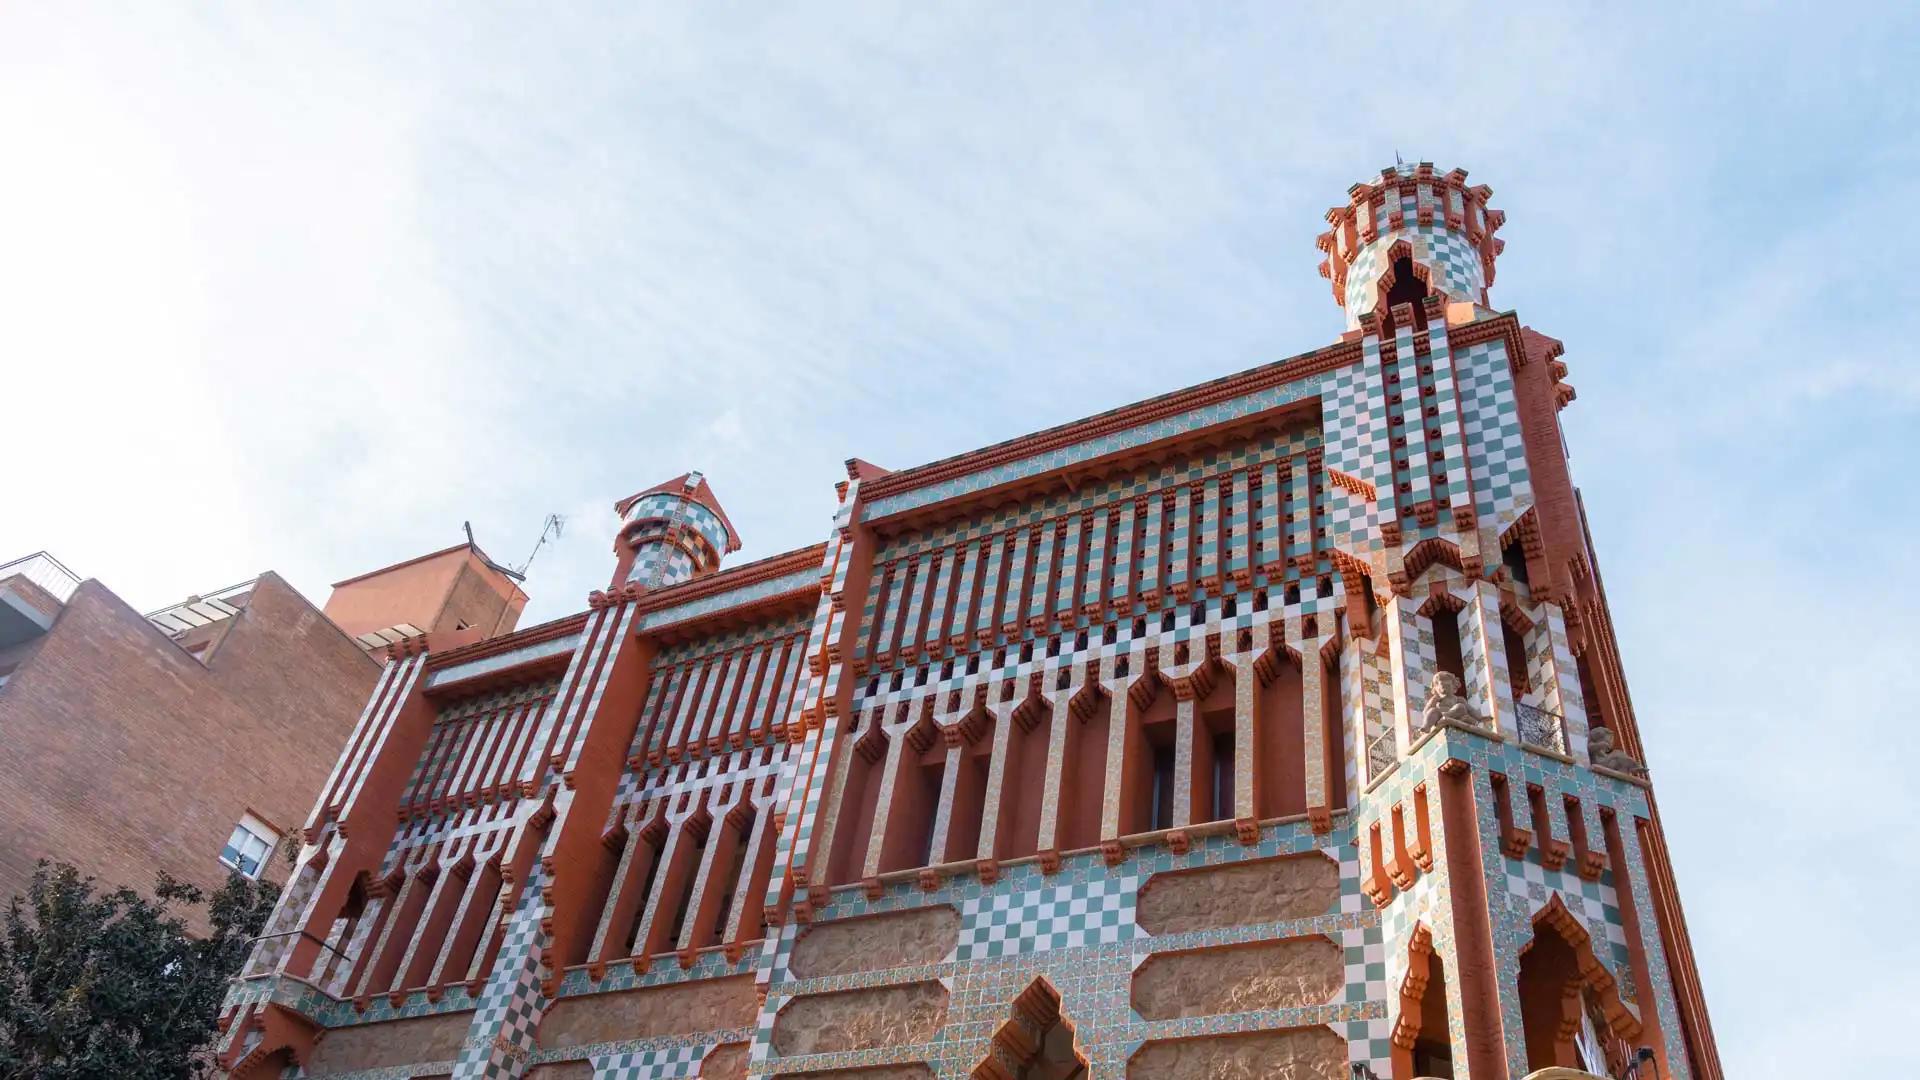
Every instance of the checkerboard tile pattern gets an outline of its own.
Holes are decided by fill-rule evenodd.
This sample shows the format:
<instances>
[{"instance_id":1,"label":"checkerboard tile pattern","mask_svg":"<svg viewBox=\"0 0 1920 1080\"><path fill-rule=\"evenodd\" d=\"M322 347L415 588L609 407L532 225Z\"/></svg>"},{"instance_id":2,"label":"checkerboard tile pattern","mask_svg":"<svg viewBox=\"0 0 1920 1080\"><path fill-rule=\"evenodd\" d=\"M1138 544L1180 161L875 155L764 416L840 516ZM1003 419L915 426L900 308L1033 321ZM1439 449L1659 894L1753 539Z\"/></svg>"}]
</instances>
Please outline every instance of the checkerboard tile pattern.
<instances>
[{"instance_id":1,"label":"checkerboard tile pattern","mask_svg":"<svg viewBox=\"0 0 1920 1080\"><path fill-rule=\"evenodd\" d=\"M1644 950L1653 978L1655 1000L1631 1002L1631 1008L1655 1010L1669 1045L1668 1062L1676 1077L1688 1076L1658 927L1653 921L1637 834L1627 822L1649 815L1645 793L1639 787L1511 745L1448 729L1422 747L1418 755L1424 765L1454 757L1470 765L1476 805L1492 805L1491 773L1504 774L1513 785L1538 784L1548 791L1550 808L1563 795L1573 795L1583 805L1590 839L1600 837L1599 807L1611 808L1624 826L1628 873L1636 885L1633 898L1645 917L1640 921ZM1618 900L1609 903L1610 876L1603 876L1599 888L1567 870L1557 875L1524 868L1501 853L1498 818L1490 813L1477 815L1493 932L1499 998L1504 1015L1519 1015L1517 988L1520 956L1536 934L1532 918L1549 894L1557 891L1569 912L1586 925L1601 963L1613 969L1624 1000L1634 993L1626 987L1629 960L1617 946L1613 921ZM1517 1041L1508 1045L1511 1070L1525 1070L1524 1047ZM1563 817L1553 822L1555 830L1565 829ZM1600 912L1596 922L1591 902L1597 900ZM1538 853L1530 853L1526 865L1534 865Z\"/></svg>"},{"instance_id":2,"label":"checkerboard tile pattern","mask_svg":"<svg viewBox=\"0 0 1920 1080\"><path fill-rule=\"evenodd\" d=\"M705 539L715 553L725 553L730 542L728 531L718 517L704 505L672 493L662 492L642 497L629 508L625 519L630 522L645 518L661 518L668 528L691 529ZM665 542L643 543L638 548L635 561L628 573L627 581L655 588L676 584L690 579L695 568L692 557L678 546Z\"/></svg>"},{"instance_id":3,"label":"checkerboard tile pattern","mask_svg":"<svg viewBox=\"0 0 1920 1080\"><path fill-rule=\"evenodd\" d=\"M997 894L969 901L962 906L963 926L956 958L963 961L1129 941L1139 933L1134 923L1134 903L1139 879L1131 874L1109 878L1042 888L1019 894Z\"/></svg>"},{"instance_id":4,"label":"checkerboard tile pattern","mask_svg":"<svg viewBox=\"0 0 1920 1080\"><path fill-rule=\"evenodd\" d=\"M1597 944L1605 942L1607 949L1596 949L1596 953L1619 982L1622 999L1632 1001L1633 993L1627 938L1610 872L1599 881L1587 881L1571 870L1550 871L1541 864L1535 852L1529 852L1529 858L1523 861L1506 859L1506 883L1508 895L1525 900L1528 918L1544 907L1552 896L1557 894L1570 913L1584 925Z\"/></svg>"},{"instance_id":5,"label":"checkerboard tile pattern","mask_svg":"<svg viewBox=\"0 0 1920 1080\"><path fill-rule=\"evenodd\" d=\"M1323 427L1326 443L1325 466L1373 486L1377 496L1372 501L1343 487L1329 484L1324 494L1330 546L1362 556L1380 547L1377 533L1380 523L1391 519L1396 502L1389 435L1389 407L1385 391L1378 338L1369 337L1362 344L1362 362L1334 371L1330 392L1323 397Z\"/></svg>"},{"instance_id":6,"label":"checkerboard tile pattern","mask_svg":"<svg viewBox=\"0 0 1920 1080\"><path fill-rule=\"evenodd\" d=\"M540 924L547 911L542 896L545 874L535 865L505 934L498 961L481 994L469 1036L453 1074L456 1080L512 1080L520 1075L534 1047L534 1034L547 1002L540 989L542 959L548 942Z\"/></svg>"},{"instance_id":7,"label":"checkerboard tile pattern","mask_svg":"<svg viewBox=\"0 0 1920 1080\"><path fill-rule=\"evenodd\" d=\"M1344 298L1349 330L1359 329L1359 316L1374 309L1377 300L1379 279L1390 268L1386 255L1395 242L1404 239L1412 246L1411 259L1432 271L1431 285L1457 301L1483 302L1486 286L1480 257L1463 233L1446 228L1443 224L1421 225L1414 223L1414 215L1409 208L1406 228L1388 231L1384 207L1379 215L1380 233L1374 241L1362 247L1348 266Z\"/></svg>"},{"instance_id":8,"label":"checkerboard tile pattern","mask_svg":"<svg viewBox=\"0 0 1920 1080\"><path fill-rule=\"evenodd\" d=\"M1460 411L1474 485L1475 506L1482 528L1495 536L1533 504L1524 439L1516 404L1512 374L1505 343L1497 339L1460 348L1455 355L1460 395Z\"/></svg>"},{"instance_id":9,"label":"checkerboard tile pattern","mask_svg":"<svg viewBox=\"0 0 1920 1080\"><path fill-rule=\"evenodd\" d=\"M595 1080L674 1080L698 1075L699 1065L711 1048L700 1043L601 1056L594 1059Z\"/></svg>"},{"instance_id":10,"label":"checkerboard tile pattern","mask_svg":"<svg viewBox=\"0 0 1920 1080\"><path fill-rule=\"evenodd\" d=\"M1167 438L1181 432L1206 428L1231 420L1264 412L1319 394L1327 380L1325 374L1318 374L1152 421L1139 426L960 477L875 500L867 506L868 518L880 518L965 494L985 490Z\"/></svg>"}]
</instances>

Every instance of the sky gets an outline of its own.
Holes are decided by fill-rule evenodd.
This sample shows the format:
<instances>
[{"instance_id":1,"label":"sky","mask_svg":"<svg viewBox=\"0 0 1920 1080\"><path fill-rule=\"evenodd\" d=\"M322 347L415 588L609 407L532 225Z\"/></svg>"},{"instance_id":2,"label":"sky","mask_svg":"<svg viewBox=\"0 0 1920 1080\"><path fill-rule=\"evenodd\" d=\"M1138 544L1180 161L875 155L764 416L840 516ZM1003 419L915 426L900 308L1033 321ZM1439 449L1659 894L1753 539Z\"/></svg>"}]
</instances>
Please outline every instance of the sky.
<instances>
[{"instance_id":1,"label":"sky","mask_svg":"<svg viewBox=\"0 0 1920 1080\"><path fill-rule=\"evenodd\" d=\"M501 562L524 561L547 513L566 515L566 533L531 565L527 624L576 611L612 571L613 501L691 468L705 471L745 541L739 562L823 540L847 457L898 469L1326 345L1343 329L1312 241L1348 187L1401 157L1469 170L1509 215L1492 303L1564 342L1578 399L1563 415L1619 631L1722 1055L1732 1077L1912 1067L1903 1033L1920 1028L1920 945L1905 923L1920 884L1914 692L1886 685L1920 656L1920 599L1910 572L1920 429L1920 181L1920 7L1819 5L1565 4L1552 14L1497 15L1453 5L604 5L131 6L9 4L0 9L0 425L7 442L0 559L45 548L146 610L273 569L322 602L330 582L460 540L464 520Z\"/></svg>"}]
</instances>

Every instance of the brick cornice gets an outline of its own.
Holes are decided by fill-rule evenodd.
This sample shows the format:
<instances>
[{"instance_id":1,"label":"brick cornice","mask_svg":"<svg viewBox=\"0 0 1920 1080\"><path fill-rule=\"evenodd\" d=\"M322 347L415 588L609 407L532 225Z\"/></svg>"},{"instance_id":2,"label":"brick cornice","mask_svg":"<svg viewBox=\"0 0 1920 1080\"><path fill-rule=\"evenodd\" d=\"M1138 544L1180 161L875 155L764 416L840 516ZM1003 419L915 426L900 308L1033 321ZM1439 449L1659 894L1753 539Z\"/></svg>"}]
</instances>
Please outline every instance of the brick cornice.
<instances>
[{"instance_id":1,"label":"brick cornice","mask_svg":"<svg viewBox=\"0 0 1920 1080\"><path fill-rule=\"evenodd\" d=\"M974 451L868 480L862 491L863 499L872 500L894 495L1108 435L1222 401L1308 377L1358 362L1361 355L1359 342L1341 342L1283 360ZM1197 437L1205 432L1188 433Z\"/></svg>"},{"instance_id":2,"label":"brick cornice","mask_svg":"<svg viewBox=\"0 0 1920 1080\"><path fill-rule=\"evenodd\" d=\"M730 591L805 570L818 570L825 555L825 544L814 545L775 555L740 566L643 594L639 599L637 610L641 614L676 606L716 594Z\"/></svg>"},{"instance_id":3,"label":"brick cornice","mask_svg":"<svg viewBox=\"0 0 1920 1080\"><path fill-rule=\"evenodd\" d=\"M588 612L580 612L565 617L429 656L428 666L429 670L491 657L579 632L585 627Z\"/></svg>"}]
</instances>

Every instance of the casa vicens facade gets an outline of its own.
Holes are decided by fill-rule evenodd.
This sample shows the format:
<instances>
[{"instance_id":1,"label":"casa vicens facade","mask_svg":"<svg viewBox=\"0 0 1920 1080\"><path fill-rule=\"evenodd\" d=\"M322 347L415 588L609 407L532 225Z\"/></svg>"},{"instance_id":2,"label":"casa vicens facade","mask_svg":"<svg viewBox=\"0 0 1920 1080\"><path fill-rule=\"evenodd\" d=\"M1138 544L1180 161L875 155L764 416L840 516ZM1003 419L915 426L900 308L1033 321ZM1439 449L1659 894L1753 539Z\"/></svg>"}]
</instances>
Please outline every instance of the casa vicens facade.
<instances>
[{"instance_id":1,"label":"casa vicens facade","mask_svg":"<svg viewBox=\"0 0 1920 1080\"><path fill-rule=\"evenodd\" d=\"M1484 187L1421 163L1354 185L1319 242L1347 332L1315 351L950 459L895 472L856 459L821 484L822 544L724 569L739 541L707 478L691 472L622 501L609 583L575 616L461 648L401 640L307 822L294 879L226 1006L220 1056L235 1076L678 1077L1521 1077L1550 1065L1651 1079L1722 1076L1588 530L1564 451L1558 413L1575 398L1558 343L1488 305L1503 218Z\"/></svg>"}]
</instances>

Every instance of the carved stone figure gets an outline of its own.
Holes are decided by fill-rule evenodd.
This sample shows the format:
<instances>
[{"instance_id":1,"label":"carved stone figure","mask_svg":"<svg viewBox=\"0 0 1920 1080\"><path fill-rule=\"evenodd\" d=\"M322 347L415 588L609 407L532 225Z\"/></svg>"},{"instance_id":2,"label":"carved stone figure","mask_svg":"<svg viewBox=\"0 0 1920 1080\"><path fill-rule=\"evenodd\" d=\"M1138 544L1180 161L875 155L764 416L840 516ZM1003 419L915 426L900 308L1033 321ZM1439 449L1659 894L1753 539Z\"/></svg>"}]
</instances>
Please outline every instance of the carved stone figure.
<instances>
[{"instance_id":1,"label":"carved stone figure","mask_svg":"<svg viewBox=\"0 0 1920 1080\"><path fill-rule=\"evenodd\" d=\"M1486 720L1474 712L1462 695L1463 687L1459 678L1451 673L1443 671L1434 675L1424 706L1422 716L1422 730L1430 729L1449 723L1476 728L1486 728Z\"/></svg>"},{"instance_id":2,"label":"carved stone figure","mask_svg":"<svg viewBox=\"0 0 1920 1080\"><path fill-rule=\"evenodd\" d=\"M1594 765L1637 777L1644 777L1648 774L1645 766L1626 752L1616 748L1613 734L1608 727L1596 726L1590 730L1588 744L1590 760Z\"/></svg>"}]
</instances>

